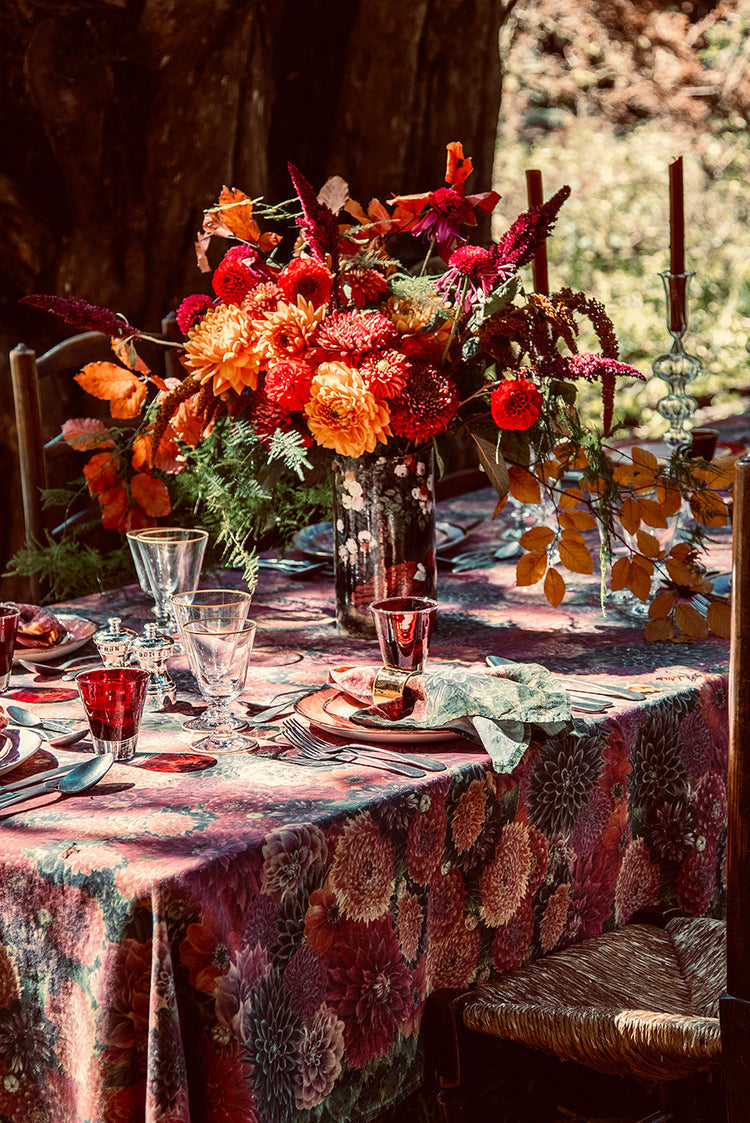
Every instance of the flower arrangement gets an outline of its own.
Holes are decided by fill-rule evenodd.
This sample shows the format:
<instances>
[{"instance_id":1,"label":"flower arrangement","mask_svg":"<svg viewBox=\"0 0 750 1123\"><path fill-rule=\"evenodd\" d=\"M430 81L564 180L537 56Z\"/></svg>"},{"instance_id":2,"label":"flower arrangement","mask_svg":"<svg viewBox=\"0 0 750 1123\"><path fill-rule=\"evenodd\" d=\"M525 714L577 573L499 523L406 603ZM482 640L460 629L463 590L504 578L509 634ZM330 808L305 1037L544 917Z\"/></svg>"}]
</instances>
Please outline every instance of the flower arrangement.
<instances>
[{"instance_id":1,"label":"flower arrangement","mask_svg":"<svg viewBox=\"0 0 750 1123\"><path fill-rule=\"evenodd\" d=\"M405 452L463 434L471 440L502 505L508 493L531 507L549 499L556 518L523 534L518 584L542 582L549 603L559 606L567 587L561 569L591 574L594 562L584 531L600 528L603 572L619 544L628 547L611 568L611 584L648 601L655 576L664 575L676 592L668 609L663 599L651 624L652 639L699 633L705 625L677 613L680 590L706 589L699 555L704 529L727 520L727 507L718 492L730 482L726 471L676 455L665 466L643 449L615 459L608 453L617 379L644 379L639 371L620 362L616 330L601 303L566 287L550 295L525 289L521 272L547 240L569 187L520 215L498 242L488 247L468 243L466 232L500 200L496 191L466 194L472 163L458 142L448 143L445 183L436 190L359 205L342 179L333 176L317 194L297 167L288 167L297 198L277 207L225 186L216 205L207 211L196 245L199 268L211 274L212 295L189 294L178 307L180 378L162 378L148 370L137 350L139 341L151 338L108 310L66 298L31 296L24 301L54 311L76 326L110 333L116 362L92 364L75 377L88 392L110 401L113 419L143 418L124 438L110 425L91 419L67 421L62 434L72 446L93 453L83 469L89 491L100 499L103 525L123 531L166 517L186 498L204 523L212 518L229 557L251 564L252 548L269 524L287 541L316 505L325 508L325 462L335 455L358 457L378 451ZM582 427L575 409L576 387L582 380L602 383L602 427L597 433ZM686 498L698 525L691 538L666 551L650 531L666 524ZM395 242L424 248L422 265L406 268L392 250ZM600 350L580 353L580 319L589 319ZM717 611L706 626L725 629L724 613ZM223 252L213 268L209 259L219 241Z\"/></svg>"}]
</instances>

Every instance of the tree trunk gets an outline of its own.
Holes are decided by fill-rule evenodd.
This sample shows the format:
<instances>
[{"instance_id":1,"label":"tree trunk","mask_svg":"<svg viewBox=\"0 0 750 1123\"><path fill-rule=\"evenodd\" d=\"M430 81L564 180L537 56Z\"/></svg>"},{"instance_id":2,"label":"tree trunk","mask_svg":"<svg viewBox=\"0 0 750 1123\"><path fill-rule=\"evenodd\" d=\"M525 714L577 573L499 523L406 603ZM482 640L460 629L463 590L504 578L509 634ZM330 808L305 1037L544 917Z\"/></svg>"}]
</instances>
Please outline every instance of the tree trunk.
<instances>
[{"instance_id":1,"label":"tree trunk","mask_svg":"<svg viewBox=\"0 0 750 1123\"><path fill-rule=\"evenodd\" d=\"M2 422L6 433L13 433L6 351L21 340L39 350L71 333L59 320L17 303L19 296L33 292L76 296L121 312L143 329L157 330L162 315L189 292L210 291L195 264L193 245L203 214L224 183L277 201L293 194L285 163L291 159L317 188L330 173L342 175L359 201L441 185L447 141L462 140L476 167L470 189L490 188L501 87L498 30L516 0L415 0L407 6L388 0L83 0L57 7L37 0L9 0L0 19L5 97L0 113L4 143L0 168L0 203L5 244L0 282ZM23 543L23 529L14 510L1 521L10 534L1 551L3 561ZM0 454L7 494L18 494L13 437ZM2 595L14 595L6 581Z\"/></svg>"}]
</instances>

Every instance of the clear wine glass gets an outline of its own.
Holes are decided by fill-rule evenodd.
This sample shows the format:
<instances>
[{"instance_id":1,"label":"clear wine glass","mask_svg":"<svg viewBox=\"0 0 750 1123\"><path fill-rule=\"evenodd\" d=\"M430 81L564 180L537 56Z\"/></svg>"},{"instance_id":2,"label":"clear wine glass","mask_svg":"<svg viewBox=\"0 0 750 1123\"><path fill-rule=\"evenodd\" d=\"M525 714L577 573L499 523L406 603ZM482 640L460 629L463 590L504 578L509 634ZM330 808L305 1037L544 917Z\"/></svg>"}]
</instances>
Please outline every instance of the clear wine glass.
<instances>
[{"instance_id":1,"label":"clear wine glass","mask_svg":"<svg viewBox=\"0 0 750 1123\"><path fill-rule=\"evenodd\" d=\"M172 527L157 527L128 532L127 537L141 588L155 600L154 611L159 632L173 636L178 630L171 609L170 597L175 593L194 588L198 582L205 552L208 534L206 530Z\"/></svg>"},{"instance_id":2,"label":"clear wine glass","mask_svg":"<svg viewBox=\"0 0 750 1123\"><path fill-rule=\"evenodd\" d=\"M244 687L257 624L249 620L238 621L230 616L188 622L183 629L183 637L191 668L202 692L209 702L210 717L214 724L212 731L192 746L197 751L212 754L237 752L254 748L258 742L235 731L229 703L240 695Z\"/></svg>"},{"instance_id":3,"label":"clear wine glass","mask_svg":"<svg viewBox=\"0 0 750 1123\"><path fill-rule=\"evenodd\" d=\"M224 589L190 590L172 595L171 602L181 636L185 625L193 621L221 618L230 618L240 623L247 619L251 601L251 593L243 591ZM203 732L209 732L215 730L215 720L210 705L210 697L204 692L200 678L191 661L191 652L183 637L183 644L190 666L202 695L210 707L202 714L183 722L183 728ZM227 719L235 731L247 729L247 722L231 714Z\"/></svg>"}]
</instances>

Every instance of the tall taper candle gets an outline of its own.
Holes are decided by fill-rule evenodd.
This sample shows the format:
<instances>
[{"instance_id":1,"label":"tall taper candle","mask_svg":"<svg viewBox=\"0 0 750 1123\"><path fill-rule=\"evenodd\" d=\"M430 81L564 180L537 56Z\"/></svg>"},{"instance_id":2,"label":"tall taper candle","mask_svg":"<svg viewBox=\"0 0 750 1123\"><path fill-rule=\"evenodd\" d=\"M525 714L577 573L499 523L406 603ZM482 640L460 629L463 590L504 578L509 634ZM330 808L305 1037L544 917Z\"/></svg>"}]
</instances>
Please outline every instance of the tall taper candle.
<instances>
[{"instance_id":1,"label":"tall taper candle","mask_svg":"<svg viewBox=\"0 0 750 1123\"><path fill-rule=\"evenodd\" d=\"M546 242L543 241L534 254L532 265L534 287L535 291L548 296L549 290L547 257L546 248ZM529 206L541 206L544 202L541 170L529 169L526 174L528 202Z\"/></svg>"},{"instance_id":2,"label":"tall taper candle","mask_svg":"<svg viewBox=\"0 0 750 1123\"><path fill-rule=\"evenodd\" d=\"M670 197L670 273L675 274L685 273L684 193L683 186L683 159L679 156L669 167Z\"/></svg>"}]
</instances>

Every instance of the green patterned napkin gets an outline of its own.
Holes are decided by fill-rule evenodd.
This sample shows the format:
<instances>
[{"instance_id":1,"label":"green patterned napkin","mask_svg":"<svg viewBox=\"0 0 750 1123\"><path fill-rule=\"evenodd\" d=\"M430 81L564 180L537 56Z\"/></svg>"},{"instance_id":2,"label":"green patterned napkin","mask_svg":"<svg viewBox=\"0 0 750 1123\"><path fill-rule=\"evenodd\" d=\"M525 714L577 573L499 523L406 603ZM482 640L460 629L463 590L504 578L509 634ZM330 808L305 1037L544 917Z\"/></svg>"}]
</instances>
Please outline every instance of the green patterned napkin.
<instances>
[{"instance_id":1,"label":"green patterned napkin","mask_svg":"<svg viewBox=\"0 0 750 1123\"><path fill-rule=\"evenodd\" d=\"M367 726L393 729L454 730L456 734L482 743L498 772L508 773L515 768L529 743L534 726L549 736L558 733L571 721L570 703L563 688L546 668L536 664L509 664L490 669L435 664L409 679L402 696L380 705L372 705L372 685L379 667L335 668L329 674L330 680L349 695L365 703L365 707L351 715L350 721Z\"/></svg>"}]
</instances>

